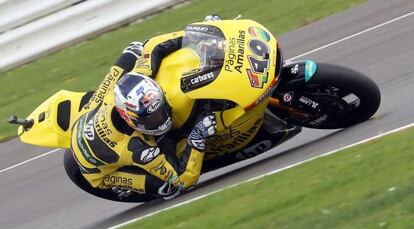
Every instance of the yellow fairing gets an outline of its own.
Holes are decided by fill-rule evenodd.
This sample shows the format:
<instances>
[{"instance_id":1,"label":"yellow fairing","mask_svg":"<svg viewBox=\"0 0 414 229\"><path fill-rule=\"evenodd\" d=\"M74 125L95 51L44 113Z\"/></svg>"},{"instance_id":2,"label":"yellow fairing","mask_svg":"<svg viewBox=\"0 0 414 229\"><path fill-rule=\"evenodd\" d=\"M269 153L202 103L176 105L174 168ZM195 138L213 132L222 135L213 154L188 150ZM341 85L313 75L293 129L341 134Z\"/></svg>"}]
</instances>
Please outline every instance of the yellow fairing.
<instances>
[{"instance_id":1,"label":"yellow fairing","mask_svg":"<svg viewBox=\"0 0 414 229\"><path fill-rule=\"evenodd\" d=\"M230 126L224 126L222 118L218 118L218 130L217 134L207 139L206 144L206 154L205 159L207 160L228 153L236 152L244 147L252 140L259 130L263 122L264 112L267 106L267 100L257 106L243 114L242 116L237 118ZM233 110L229 110L223 113L229 112L230 114ZM237 117L237 113L232 113L236 115L233 117ZM215 116L220 117L220 113Z\"/></svg>"},{"instance_id":2,"label":"yellow fairing","mask_svg":"<svg viewBox=\"0 0 414 229\"><path fill-rule=\"evenodd\" d=\"M191 113L194 102L194 100L185 95L180 88L180 81L182 74L198 68L200 64L198 56L190 49L185 48L179 50L168 56L163 60L158 73L155 79L160 85L163 88L168 102L172 108L174 129L179 129L185 122Z\"/></svg>"},{"instance_id":3,"label":"yellow fairing","mask_svg":"<svg viewBox=\"0 0 414 229\"><path fill-rule=\"evenodd\" d=\"M174 116L174 128L180 128L188 118L193 108L194 101L198 99L210 99L229 100L235 102L238 106L230 110L227 110L220 114L223 125L219 126L219 131L231 126L248 111L261 102L266 102L266 96L276 84L275 71L277 42L273 35L260 24L251 20L239 20L236 27L234 21L230 20L205 23L196 23L192 25L205 25L217 27L222 31L226 41L226 47L224 63L218 75L214 81L202 87L184 93L180 88L180 81L186 73L195 72L200 68L200 57L190 48L184 48L170 55L163 60L158 73L156 79L164 90L169 103L172 107ZM258 56L257 44L263 44L259 49L264 48L268 50L268 57ZM265 64L258 73L256 61L260 61Z\"/></svg>"},{"instance_id":4,"label":"yellow fairing","mask_svg":"<svg viewBox=\"0 0 414 229\"><path fill-rule=\"evenodd\" d=\"M202 26L214 26L221 31L226 40L224 62L219 73L211 83L184 93L180 88L181 81L189 72L196 73L201 66L201 58L193 49L185 47L177 52L173 53L163 60L156 78L165 92L167 99L173 110L174 128L181 128L193 110L194 101L198 99L209 99L228 100L238 104L233 108L217 112L218 133L207 141L206 158L212 158L218 155L234 152L246 146L256 134L262 124L264 112L268 101L267 97L276 84L275 68L277 61L277 42L273 35L260 24L250 20L231 21L224 20L215 22L193 24L201 27L193 26L201 30L207 28ZM262 50L267 50L267 56L258 55ZM262 68L257 68L258 60L262 64Z\"/></svg>"},{"instance_id":5,"label":"yellow fairing","mask_svg":"<svg viewBox=\"0 0 414 229\"><path fill-rule=\"evenodd\" d=\"M30 144L48 147L61 148L69 148L70 144L71 128L74 122L79 116L79 105L82 98L85 94L84 92L72 92L64 90L61 90L49 98L33 111L27 118L27 120L33 119L34 123L33 126L27 131L23 131L23 129L20 125L18 132L22 141ZM62 112L66 112L67 106L70 106L70 119L68 123L60 120L61 124L58 123L58 114L62 115Z\"/></svg>"},{"instance_id":6,"label":"yellow fairing","mask_svg":"<svg viewBox=\"0 0 414 229\"><path fill-rule=\"evenodd\" d=\"M167 100L173 110L173 121L175 129L181 128L189 117L193 109L195 101L201 99L229 100L237 105L227 110L216 112L218 127L217 136L209 140L207 150L208 158L218 154L232 152L243 147L254 137L262 123L264 111L267 105L267 97L277 83L277 79L275 75L275 68L277 61L277 42L275 38L268 30L258 23L251 20L224 20L222 21L197 23L192 25L204 25L217 28L221 33L225 40L224 62L219 72L209 84L184 92L181 87L181 80L191 73L196 73L201 67L200 57L192 48L184 47L163 59L156 78L165 92ZM27 119L34 119L34 126L29 130L24 132L20 126L19 131L22 141L32 144L44 146L68 148L70 144L70 128L79 116L79 105L84 93L71 92L62 90L51 97L35 110ZM67 129L63 129L58 122L58 105L65 101L70 101L70 121ZM116 74L110 79L113 84L122 72L116 69ZM265 55L259 55L263 50L267 50ZM44 120L40 117L44 114Z\"/></svg>"},{"instance_id":7,"label":"yellow fairing","mask_svg":"<svg viewBox=\"0 0 414 229\"><path fill-rule=\"evenodd\" d=\"M196 99L204 98L215 99L225 99L236 102L243 108L247 108L263 95L267 90L275 78L275 74L276 52L277 42L274 36L264 27L255 21L249 20L238 20L235 24L235 20L224 20L207 23L195 23L202 25L213 25L220 29L224 34L226 41L226 46L225 61L218 77L211 83L201 88L191 91L186 94L189 98ZM256 41L260 42L269 48L269 56L265 59L254 52L257 45ZM254 68L255 60L260 61L266 61L268 65L264 69L263 73L256 73Z\"/></svg>"}]
</instances>

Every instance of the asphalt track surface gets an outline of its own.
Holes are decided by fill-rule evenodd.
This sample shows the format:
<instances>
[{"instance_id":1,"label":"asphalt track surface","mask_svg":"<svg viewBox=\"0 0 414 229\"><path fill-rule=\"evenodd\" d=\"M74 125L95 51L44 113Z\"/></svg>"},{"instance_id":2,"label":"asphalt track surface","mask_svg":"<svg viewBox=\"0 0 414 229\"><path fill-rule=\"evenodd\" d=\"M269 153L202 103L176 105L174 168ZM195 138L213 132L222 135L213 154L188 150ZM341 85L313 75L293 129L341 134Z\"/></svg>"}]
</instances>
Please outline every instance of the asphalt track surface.
<instances>
[{"instance_id":1,"label":"asphalt track surface","mask_svg":"<svg viewBox=\"0 0 414 229\"><path fill-rule=\"evenodd\" d=\"M252 159L202 176L200 186L193 191L168 202L158 200L144 204L127 204L108 201L97 198L81 191L67 179L62 162L63 155L61 150L21 165L11 168L11 166L40 155L51 150L22 144L17 139L0 144L0 228L103 228L112 226L149 213L159 210L213 191L292 164L414 122L414 103L411 97L414 89L414 14L406 15L414 11L414 2L410 0L372 0L367 3L314 23L279 37L286 59L294 57L404 15L407 16L301 57L300 59L311 59L322 62L335 63L350 67L371 76L381 89L382 95L382 104L374 118L368 121L347 129L330 131L314 130L306 130L294 139L264 154ZM265 25L272 22L263 22Z\"/></svg>"}]
</instances>

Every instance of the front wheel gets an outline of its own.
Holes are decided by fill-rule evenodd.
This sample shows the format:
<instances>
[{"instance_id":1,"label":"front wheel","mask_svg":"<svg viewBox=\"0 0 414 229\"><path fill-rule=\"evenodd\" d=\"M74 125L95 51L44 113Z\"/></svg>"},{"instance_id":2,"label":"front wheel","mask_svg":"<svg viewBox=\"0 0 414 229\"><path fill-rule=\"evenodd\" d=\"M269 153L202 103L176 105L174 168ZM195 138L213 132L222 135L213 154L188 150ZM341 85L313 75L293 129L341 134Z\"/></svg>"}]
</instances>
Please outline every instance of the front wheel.
<instances>
[{"instance_id":1,"label":"front wheel","mask_svg":"<svg viewBox=\"0 0 414 229\"><path fill-rule=\"evenodd\" d=\"M277 98L281 101L282 106L291 108L289 112L283 111L279 111L279 115L285 118L286 120L295 124L311 128L324 129L329 129L344 128L364 121L372 117L379 108L381 97L379 89L375 82L365 75L352 69L334 65L321 63L317 65L313 62L307 61L302 63L294 63L284 67L282 75L282 81L278 88L277 92L273 96ZM311 62L317 70L305 76L306 66ZM297 74L291 75L295 72L291 68L301 68L296 65L303 65L304 72L302 77Z\"/></svg>"}]
</instances>

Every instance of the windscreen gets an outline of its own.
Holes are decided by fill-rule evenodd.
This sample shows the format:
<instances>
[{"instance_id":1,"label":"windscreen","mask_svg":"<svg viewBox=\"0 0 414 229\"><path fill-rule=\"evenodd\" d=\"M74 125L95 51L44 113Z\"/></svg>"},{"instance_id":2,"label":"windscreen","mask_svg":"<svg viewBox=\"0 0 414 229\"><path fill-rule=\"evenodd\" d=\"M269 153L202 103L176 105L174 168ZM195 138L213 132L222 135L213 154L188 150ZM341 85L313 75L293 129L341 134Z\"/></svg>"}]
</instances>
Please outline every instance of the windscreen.
<instances>
[{"instance_id":1,"label":"windscreen","mask_svg":"<svg viewBox=\"0 0 414 229\"><path fill-rule=\"evenodd\" d=\"M197 54L200 59L200 72L209 69L215 69L220 68L223 66L225 54L225 48L226 44L225 39L223 36L208 33L204 31L188 31L186 30L183 38L182 47L191 49Z\"/></svg>"}]
</instances>

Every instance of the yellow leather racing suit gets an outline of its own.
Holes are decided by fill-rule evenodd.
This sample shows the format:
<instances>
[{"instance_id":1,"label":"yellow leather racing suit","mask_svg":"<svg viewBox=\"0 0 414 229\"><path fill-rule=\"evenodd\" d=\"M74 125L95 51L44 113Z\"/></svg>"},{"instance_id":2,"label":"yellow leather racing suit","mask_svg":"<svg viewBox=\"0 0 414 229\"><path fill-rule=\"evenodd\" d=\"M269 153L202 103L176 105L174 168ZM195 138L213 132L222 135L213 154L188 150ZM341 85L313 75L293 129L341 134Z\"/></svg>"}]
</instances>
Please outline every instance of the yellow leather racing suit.
<instances>
[{"instance_id":1,"label":"yellow leather racing suit","mask_svg":"<svg viewBox=\"0 0 414 229\"><path fill-rule=\"evenodd\" d=\"M199 177L203 160L203 152L192 147L188 144L178 150L174 142L168 142L168 139L156 139L152 136L142 134L129 127L114 108L114 95L113 91L115 83L127 72L131 71L136 63L135 70L149 76L154 77L163 57L175 51L180 48L183 34L179 32L152 38L146 42L141 58L136 61L136 57L129 53L123 54L109 72L82 111L84 113L73 125L71 141L71 149L83 175L93 188L107 189L115 186L141 193L150 193L159 192L159 188L167 183L185 189L195 184Z\"/></svg>"}]
</instances>

